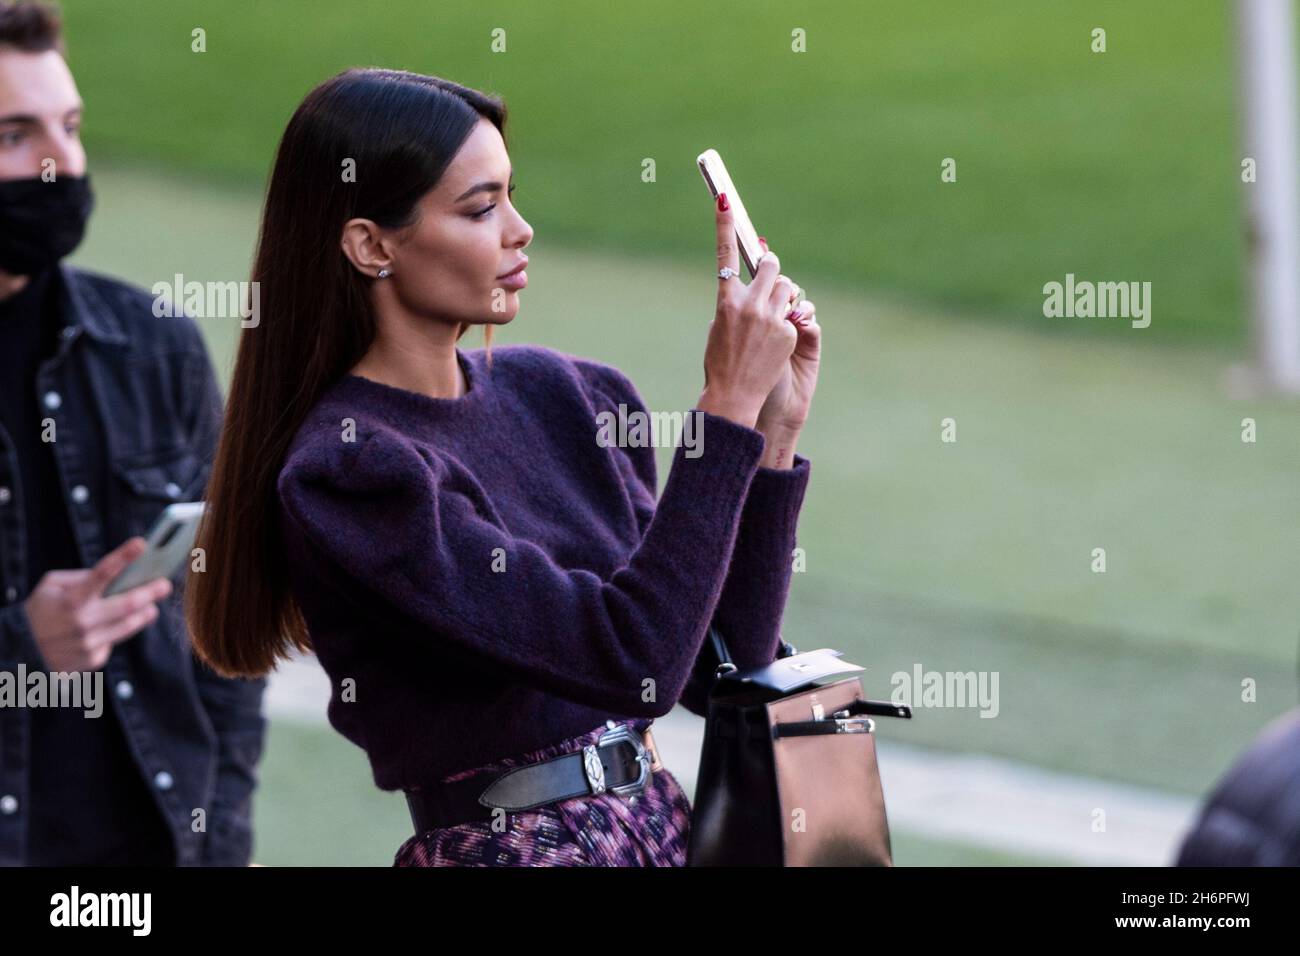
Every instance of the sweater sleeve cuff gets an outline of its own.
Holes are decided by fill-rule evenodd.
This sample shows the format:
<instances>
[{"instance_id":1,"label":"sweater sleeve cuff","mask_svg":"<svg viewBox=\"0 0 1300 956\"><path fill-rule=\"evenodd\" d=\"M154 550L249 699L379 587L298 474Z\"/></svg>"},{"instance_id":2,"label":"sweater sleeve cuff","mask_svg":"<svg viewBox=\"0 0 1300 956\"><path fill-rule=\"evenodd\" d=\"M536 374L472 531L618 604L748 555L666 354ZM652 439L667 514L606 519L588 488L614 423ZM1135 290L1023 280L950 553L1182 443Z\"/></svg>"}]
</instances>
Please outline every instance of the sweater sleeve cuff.
<instances>
[{"instance_id":1,"label":"sweater sleeve cuff","mask_svg":"<svg viewBox=\"0 0 1300 956\"><path fill-rule=\"evenodd\" d=\"M697 418L693 443L682 440L675 452L671 475L691 475L697 478L699 486L696 490L700 500L710 504L743 503L764 451L766 441L762 433L717 415L693 408L688 414Z\"/></svg>"},{"instance_id":2,"label":"sweater sleeve cuff","mask_svg":"<svg viewBox=\"0 0 1300 956\"><path fill-rule=\"evenodd\" d=\"M792 537L810 479L810 460L796 452L790 469L776 469L760 466L755 472L750 485L746 506L746 515L761 516L761 526L768 535L783 538Z\"/></svg>"},{"instance_id":3,"label":"sweater sleeve cuff","mask_svg":"<svg viewBox=\"0 0 1300 956\"><path fill-rule=\"evenodd\" d=\"M682 581L713 581L708 610L710 615L723 585L751 483L766 444L762 433L696 408L688 413L695 421L675 450L673 462L641 548L642 560L664 562L645 571L652 576L674 575Z\"/></svg>"}]
</instances>

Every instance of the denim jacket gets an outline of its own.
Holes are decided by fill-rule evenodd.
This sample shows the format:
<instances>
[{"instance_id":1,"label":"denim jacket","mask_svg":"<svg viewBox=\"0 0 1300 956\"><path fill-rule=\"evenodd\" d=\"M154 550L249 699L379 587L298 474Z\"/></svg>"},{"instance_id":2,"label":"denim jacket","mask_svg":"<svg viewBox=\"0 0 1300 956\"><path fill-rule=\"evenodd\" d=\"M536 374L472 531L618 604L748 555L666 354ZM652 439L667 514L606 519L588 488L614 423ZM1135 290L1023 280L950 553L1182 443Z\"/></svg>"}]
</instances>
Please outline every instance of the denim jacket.
<instances>
[{"instance_id":1,"label":"denim jacket","mask_svg":"<svg viewBox=\"0 0 1300 956\"><path fill-rule=\"evenodd\" d=\"M144 535L168 502L199 500L204 494L221 425L223 400L198 327L189 317L155 317L152 297L143 290L65 265L60 267L63 327L55 355L43 362L36 377L40 407L57 425L54 449L64 497L83 567L89 567L132 535ZM183 570L173 580L174 592L159 605L160 615L142 631L116 646L104 669L104 706L116 708L131 752L174 837L177 865L247 865L251 854L251 798L266 731L261 705L265 682L221 678L201 663L193 653L182 616ZM23 603L37 583L27 578L25 535L40 532L26 527L15 489L19 476L12 440L0 425L0 671L50 670L39 653ZM29 793L28 710L0 707L0 864L22 864L26 855L26 808L37 795ZM101 428L106 458L85 455L85 428ZM87 492L106 488L106 501Z\"/></svg>"}]
</instances>

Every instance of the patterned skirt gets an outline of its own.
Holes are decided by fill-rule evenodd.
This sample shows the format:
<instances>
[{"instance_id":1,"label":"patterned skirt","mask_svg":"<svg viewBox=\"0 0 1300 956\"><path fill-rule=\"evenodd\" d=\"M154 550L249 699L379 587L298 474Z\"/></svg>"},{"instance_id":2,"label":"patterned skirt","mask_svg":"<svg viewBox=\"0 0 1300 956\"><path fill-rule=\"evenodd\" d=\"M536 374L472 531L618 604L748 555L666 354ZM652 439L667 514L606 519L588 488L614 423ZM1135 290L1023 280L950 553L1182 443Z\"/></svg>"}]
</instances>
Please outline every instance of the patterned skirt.
<instances>
[{"instance_id":1,"label":"patterned skirt","mask_svg":"<svg viewBox=\"0 0 1300 956\"><path fill-rule=\"evenodd\" d=\"M609 790L596 796L577 797L531 810L507 814L505 831L493 832L491 821L477 821L431 830L408 839L396 852L394 867L447 866L686 866L691 806L678 781L664 768L652 773L635 801ZM596 743L609 729L603 726L524 755L507 758L444 778L447 783L481 773L502 773L519 765L549 759ZM622 721L641 732L652 723L649 718Z\"/></svg>"}]
</instances>

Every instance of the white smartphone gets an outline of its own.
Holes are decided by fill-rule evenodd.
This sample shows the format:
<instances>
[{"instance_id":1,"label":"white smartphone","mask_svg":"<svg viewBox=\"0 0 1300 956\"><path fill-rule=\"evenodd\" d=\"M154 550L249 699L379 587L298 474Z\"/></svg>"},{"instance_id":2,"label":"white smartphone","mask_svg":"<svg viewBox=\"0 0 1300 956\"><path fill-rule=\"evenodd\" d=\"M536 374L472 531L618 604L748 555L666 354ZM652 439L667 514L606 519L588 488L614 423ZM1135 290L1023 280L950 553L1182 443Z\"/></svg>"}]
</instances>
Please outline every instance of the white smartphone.
<instances>
[{"instance_id":1,"label":"white smartphone","mask_svg":"<svg viewBox=\"0 0 1300 956\"><path fill-rule=\"evenodd\" d=\"M103 596L114 595L162 577L170 578L184 565L193 547L200 521L206 509L205 502L172 503L164 509L146 538L146 550L107 585Z\"/></svg>"},{"instance_id":2,"label":"white smartphone","mask_svg":"<svg viewBox=\"0 0 1300 956\"><path fill-rule=\"evenodd\" d=\"M751 279L755 276L759 260L764 253L756 232L737 189L717 151L711 148L698 155L697 164L715 201L719 193L725 192L732 212L741 256L749 272Z\"/></svg>"}]
</instances>

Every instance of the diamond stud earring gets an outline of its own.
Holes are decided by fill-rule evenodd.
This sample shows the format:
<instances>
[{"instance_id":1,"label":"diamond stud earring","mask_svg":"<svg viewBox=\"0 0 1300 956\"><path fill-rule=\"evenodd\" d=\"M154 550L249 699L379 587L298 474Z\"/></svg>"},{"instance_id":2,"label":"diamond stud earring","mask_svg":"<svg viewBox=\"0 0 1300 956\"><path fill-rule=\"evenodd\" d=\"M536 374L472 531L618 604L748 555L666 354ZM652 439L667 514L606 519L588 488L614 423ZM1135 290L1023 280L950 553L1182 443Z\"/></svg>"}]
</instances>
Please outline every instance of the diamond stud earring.
<instances>
[{"instance_id":1,"label":"diamond stud earring","mask_svg":"<svg viewBox=\"0 0 1300 956\"><path fill-rule=\"evenodd\" d=\"M377 278L385 278L392 274L389 269L385 268L381 268L377 274Z\"/></svg>"}]
</instances>

